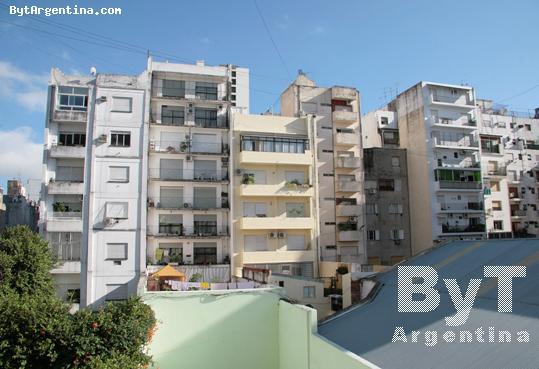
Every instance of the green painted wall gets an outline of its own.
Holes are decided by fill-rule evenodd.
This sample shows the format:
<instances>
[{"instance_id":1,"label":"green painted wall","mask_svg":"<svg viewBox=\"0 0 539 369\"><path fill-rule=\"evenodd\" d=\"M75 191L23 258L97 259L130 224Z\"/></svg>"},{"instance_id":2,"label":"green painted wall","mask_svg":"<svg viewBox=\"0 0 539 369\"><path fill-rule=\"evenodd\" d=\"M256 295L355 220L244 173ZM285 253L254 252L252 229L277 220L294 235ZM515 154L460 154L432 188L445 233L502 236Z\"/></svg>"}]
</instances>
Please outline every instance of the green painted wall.
<instances>
[{"instance_id":1,"label":"green painted wall","mask_svg":"<svg viewBox=\"0 0 539 369\"><path fill-rule=\"evenodd\" d=\"M167 369L187 368L192 369L250 369L254 368L265 369L279 369L278 334L278 302L280 297L278 293L265 290L245 293L240 292L219 294L201 293L146 293L143 300L154 309L158 323L158 328L150 347L150 351L155 363L154 368Z\"/></svg>"}]
</instances>

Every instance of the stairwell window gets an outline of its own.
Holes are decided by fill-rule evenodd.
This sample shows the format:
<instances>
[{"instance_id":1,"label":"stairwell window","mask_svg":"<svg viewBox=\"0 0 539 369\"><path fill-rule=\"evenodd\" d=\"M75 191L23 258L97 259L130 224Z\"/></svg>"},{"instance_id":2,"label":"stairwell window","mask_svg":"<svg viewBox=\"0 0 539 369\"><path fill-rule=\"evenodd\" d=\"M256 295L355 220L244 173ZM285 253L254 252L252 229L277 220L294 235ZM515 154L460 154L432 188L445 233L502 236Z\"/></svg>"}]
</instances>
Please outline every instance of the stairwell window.
<instances>
[{"instance_id":1,"label":"stairwell window","mask_svg":"<svg viewBox=\"0 0 539 369\"><path fill-rule=\"evenodd\" d=\"M376 241L380 240L380 234L379 230L368 230L367 233L367 239L372 241Z\"/></svg>"},{"instance_id":2,"label":"stairwell window","mask_svg":"<svg viewBox=\"0 0 539 369\"><path fill-rule=\"evenodd\" d=\"M110 146L117 147L130 147L130 133L126 132L112 132L111 135L111 141Z\"/></svg>"}]
</instances>

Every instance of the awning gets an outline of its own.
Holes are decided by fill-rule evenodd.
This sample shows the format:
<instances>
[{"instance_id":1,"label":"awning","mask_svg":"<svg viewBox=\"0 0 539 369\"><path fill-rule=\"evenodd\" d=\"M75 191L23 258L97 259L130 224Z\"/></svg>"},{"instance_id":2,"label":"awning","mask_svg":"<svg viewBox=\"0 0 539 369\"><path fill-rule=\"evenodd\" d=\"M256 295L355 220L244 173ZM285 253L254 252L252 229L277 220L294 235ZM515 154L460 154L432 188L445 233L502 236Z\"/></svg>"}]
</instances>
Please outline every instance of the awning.
<instances>
[{"instance_id":1,"label":"awning","mask_svg":"<svg viewBox=\"0 0 539 369\"><path fill-rule=\"evenodd\" d=\"M158 271L152 274L152 277L156 277L160 279L171 279L178 280L182 281L186 279L186 278L185 274L177 270L173 267L169 265L167 265Z\"/></svg>"}]
</instances>

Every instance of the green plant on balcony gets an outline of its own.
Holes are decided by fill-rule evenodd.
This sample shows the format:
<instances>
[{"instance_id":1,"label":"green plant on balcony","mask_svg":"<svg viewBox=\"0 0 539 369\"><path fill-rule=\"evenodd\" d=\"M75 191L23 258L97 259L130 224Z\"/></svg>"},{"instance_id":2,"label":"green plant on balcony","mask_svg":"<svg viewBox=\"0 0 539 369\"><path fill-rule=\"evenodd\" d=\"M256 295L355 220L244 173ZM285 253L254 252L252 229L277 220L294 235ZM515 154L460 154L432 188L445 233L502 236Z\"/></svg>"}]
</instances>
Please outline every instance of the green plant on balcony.
<instances>
[{"instance_id":1,"label":"green plant on balcony","mask_svg":"<svg viewBox=\"0 0 539 369\"><path fill-rule=\"evenodd\" d=\"M180 151L182 152L186 152L189 146L187 142L184 141L180 143Z\"/></svg>"},{"instance_id":2,"label":"green plant on balcony","mask_svg":"<svg viewBox=\"0 0 539 369\"><path fill-rule=\"evenodd\" d=\"M255 182L255 180L254 175L250 174L244 174L242 180L242 184L254 184Z\"/></svg>"},{"instance_id":3,"label":"green plant on balcony","mask_svg":"<svg viewBox=\"0 0 539 369\"><path fill-rule=\"evenodd\" d=\"M287 183L284 185L288 188L297 188L297 187L302 185L299 180L295 179L294 179L290 181L285 182Z\"/></svg>"},{"instance_id":4,"label":"green plant on balcony","mask_svg":"<svg viewBox=\"0 0 539 369\"><path fill-rule=\"evenodd\" d=\"M53 211L56 212L67 212L68 210L67 206L65 203L61 202L56 202L54 203L53 204Z\"/></svg>"},{"instance_id":5,"label":"green plant on balcony","mask_svg":"<svg viewBox=\"0 0 539 369\"><path fill-rule=\"evenodd\" d=\"M189 281L192 282L201 282L203 278L202 274L198 273L194 273L191 277Z\"/></svg>"},{"instance_id":6,"label":"green plant on balcony","mask_svg":"<svg viewBox=\"0 0 539 369\"><path fill-rule=\"evenodd\" d=\"M469 118L468 121L469 125L475 126L477 122L478 121L474 118Z\"/></svg>"}]
</instances>

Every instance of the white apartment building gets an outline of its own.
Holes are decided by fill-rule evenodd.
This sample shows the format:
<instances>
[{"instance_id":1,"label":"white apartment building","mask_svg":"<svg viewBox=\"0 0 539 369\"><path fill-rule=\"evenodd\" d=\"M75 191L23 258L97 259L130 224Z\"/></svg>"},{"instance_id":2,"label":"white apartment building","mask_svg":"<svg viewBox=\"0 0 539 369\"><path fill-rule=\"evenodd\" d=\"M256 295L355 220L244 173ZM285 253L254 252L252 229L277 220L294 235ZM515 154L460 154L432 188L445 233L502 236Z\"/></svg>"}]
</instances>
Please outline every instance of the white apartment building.
<instances>
[{"instance_id":1,"label":"white apartment building","mask_svg":"<svg viewBox=\"0 0 539 369\"><path fill-rule=\"evenodd\" d=\"M106 300L123 299L136 293L139 276L145 272L147 263L170 262L181 264L202 264L229 263L230 256L229 167L229 119L232 109L249 112L249 70L230 65L211 67L199 62L195 65L187 65L155 62L149 57L147 70L138 77L100 74L87 77L66 75L55 69L51 71L45 134L44 166L40 229L51 245L60 262L53 272L59 295L65 298L80 296L81 306L98 305Z\"/></svg>"},{"instance_id":2,"label":"white apartment building","mask_svg":"<svg viewBox=\"0 0 539 369\"><path fill-rule=\"evenodd\" d=\"M232 270L236 276L242 276L242 267L268 269L275 273L306 277L318 277L318 206L315 157L316 148L313 117L285 117L269 115L254 115L234 114L233 121L233 186L233 247Z\"/></svg>"},{"instance_id":3,"label":"white apartment building","mask_svg":"<svg viewBox=\"0 0 539 369\"><path fill-rule=\"evenodd\" d=\"M316 157L319 211L319 253L321 261L336 261L358 263L366 263L364 194L363 189L363 165L361 135L359 92L354 88L336 86L329 88L319 87L305 75L301 73L297 78L281 95L281 115L298 117L312 113L316 118Z\"/></svg>"},{"instance_id":4,"label":"white apartment building","mask_svg":"<svg viewBox=\"0 0 539 369\"><path fill-rule=\"evenodd\" d=\"M398 147L405 148L407 153L412 253L415 254L432 246L434 242L447 239L473 239L485 237L485 226L480 158L480 146L474 90L470 87L428 82L420 82L400 94L383 109L367 114L364 118L364 130L363 139L365 147Z\"/></svg>"},{"instance_id":5,"label":"white apartment building","mask_svg":"<svg viewBox=\"0 0 539 369\"><path fill-rule=\"evenodd\" d=\"M526 237L539 235L539 111L534 114L513 112L495 105L491 100L478 100L478 109L480 116L481 161L485 187L484 192L487 230L489 238Z\"/></svg>"}]
</instances>

